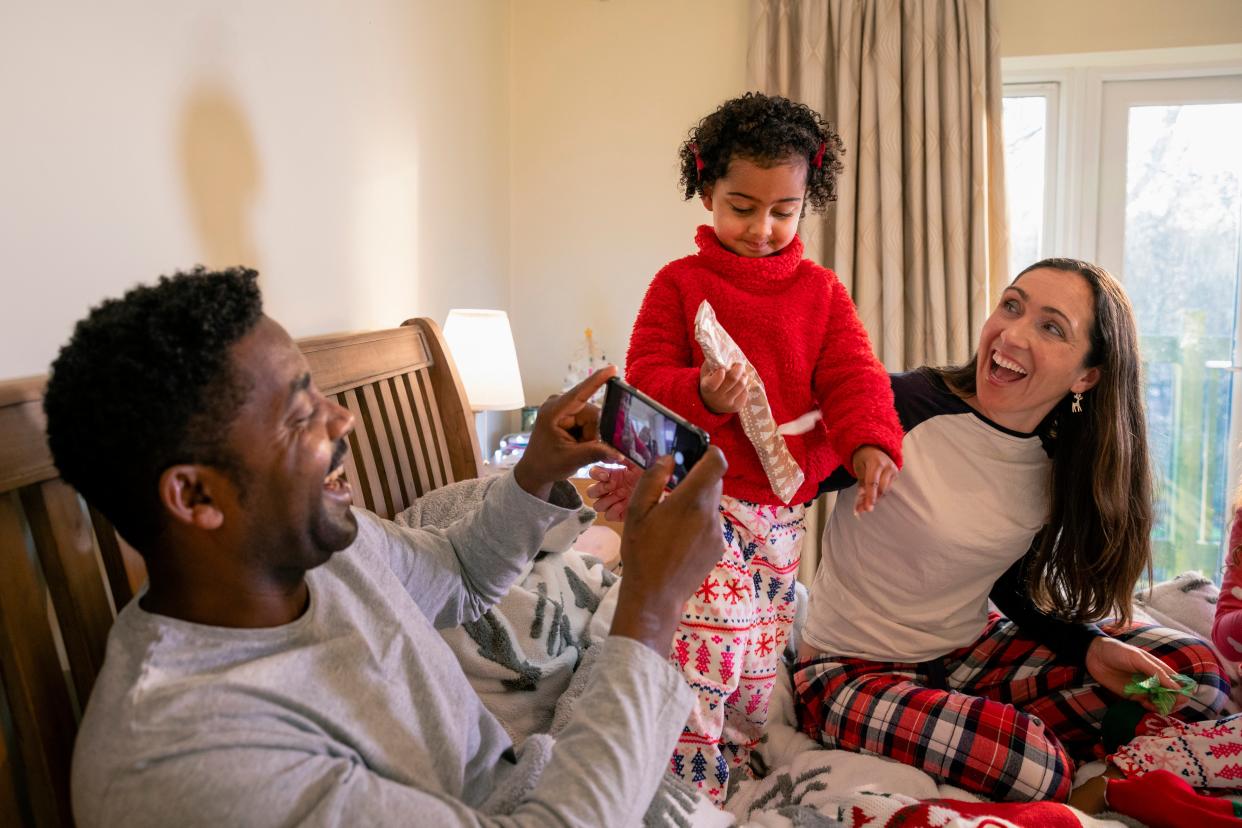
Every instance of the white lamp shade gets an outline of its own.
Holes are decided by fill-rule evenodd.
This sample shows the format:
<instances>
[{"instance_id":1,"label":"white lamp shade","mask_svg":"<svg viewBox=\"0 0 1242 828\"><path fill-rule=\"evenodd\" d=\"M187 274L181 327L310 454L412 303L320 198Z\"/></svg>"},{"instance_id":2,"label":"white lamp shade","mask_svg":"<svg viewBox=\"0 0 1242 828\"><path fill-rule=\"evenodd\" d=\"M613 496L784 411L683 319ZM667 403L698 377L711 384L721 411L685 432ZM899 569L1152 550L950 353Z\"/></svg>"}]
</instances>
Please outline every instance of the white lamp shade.
<instances>
[{"instance_id":1,"label":"white lamp shade","mask_svg":"<svg viewBox=\"0 0 1242 828\"><path fill-rule=\"evenodd\" d=\"M524 406L524 396L514 342L507 314L499 310L469 309L454 309L449 312L443 331L463 384L472 409L476 411L513 410Z\"/></svg>"}]
</instances>

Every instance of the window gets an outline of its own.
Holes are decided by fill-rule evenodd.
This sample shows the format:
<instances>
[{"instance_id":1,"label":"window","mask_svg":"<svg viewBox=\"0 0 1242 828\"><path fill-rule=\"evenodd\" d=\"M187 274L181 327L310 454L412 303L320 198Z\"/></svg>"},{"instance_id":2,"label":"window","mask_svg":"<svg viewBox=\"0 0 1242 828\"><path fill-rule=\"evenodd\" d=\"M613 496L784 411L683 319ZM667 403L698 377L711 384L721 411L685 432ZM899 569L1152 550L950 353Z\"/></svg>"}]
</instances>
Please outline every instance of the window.
<instances>
[{"instance_id":1,"label":"window","mask_svg":"<svg viewBox=\"0 0 1242 828\"><path fill-rule=\"evenodd\" d=\"M1006 73L1005 102L1006 175L1013 273L1045 255L1070 255L1097 261L1121 279L1136 310L1141 338L1150 448L1158 487L1158 522L1153 533L1157 581L1193 568L1218 578L1237 473L1231 462L1242 431L1242 395L1233 380L1238 359L1240 263L1242 259L1242 154L1236 150L1236 136L1242 133L1242 60L1209 67L1041 67Z\"/></svg>"},{"instance_id":2,"label":"window","mask_svg":"<svg viewBox=\"0 0 1242 828\"><path fill-rule=\"evenodd\" d=\"M1056 133L1057 88L1055 84L1014 84L1006 87L1003 103L1003 126L1005 141L1007 213L1010 231L1010 273L1017 273L1025 266L1049 254L1048 246L1051 242L1045 229L1051 226L1055 204L1055 141L1048 138Z\"/></svg>"}]
</instances>

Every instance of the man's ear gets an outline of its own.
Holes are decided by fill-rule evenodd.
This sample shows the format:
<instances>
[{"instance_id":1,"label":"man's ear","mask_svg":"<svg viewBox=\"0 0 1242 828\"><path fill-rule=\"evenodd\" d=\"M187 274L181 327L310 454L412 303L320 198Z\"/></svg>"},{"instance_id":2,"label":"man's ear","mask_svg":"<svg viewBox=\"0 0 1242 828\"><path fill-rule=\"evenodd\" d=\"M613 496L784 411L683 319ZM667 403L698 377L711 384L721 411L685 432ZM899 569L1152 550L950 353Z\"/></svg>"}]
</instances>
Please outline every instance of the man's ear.
<instances>
[{"instance_id":1,"label":"man's ear","mask_svg":"<svg viewBox=\"0 0 1242 828\"><path fill-rule=\"evenodd\" d=\"M223 480L219 473L205 466L194 464L180 464L168 468L161 475L159 482L159 492L161 503L172 520L203 530L215 530L224 524L224 514L217 499Z\"/></svg>"},{"instance_id":2,"label":"man's ear","mask_svg":"<svg viewBox=\"0 0 1242 828\"><path fill-rule=\"evenodd\" d=\"M702 189L701 202L708 211L713 211L712 200L713 184L705 184Z\"/></svg>"}]
</instances>

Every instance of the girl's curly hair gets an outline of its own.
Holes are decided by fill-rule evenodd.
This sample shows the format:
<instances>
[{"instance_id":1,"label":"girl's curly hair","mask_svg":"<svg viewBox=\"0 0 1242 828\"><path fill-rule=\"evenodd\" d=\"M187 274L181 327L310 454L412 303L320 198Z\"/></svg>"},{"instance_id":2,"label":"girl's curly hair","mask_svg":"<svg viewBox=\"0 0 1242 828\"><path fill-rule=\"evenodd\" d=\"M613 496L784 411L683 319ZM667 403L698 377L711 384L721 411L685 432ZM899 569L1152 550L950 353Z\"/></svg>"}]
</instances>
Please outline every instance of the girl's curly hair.
<instances>
[{"instance_id":1,"label":"girl's curly hair","mask_svg":"<svg viewBox=\"0 0 1242 828\"><path fill-rule=\"evenodd\" d=\"M762 166L774 165L796 157L807 161L807 185L806 200L815 212L823 212L829 202L837 199L836 180L843 167L839 157L846 152L841 138L832 126L810 107L782 97L750 92L723 104L693 127L679 149L682 187L686 201L704 193L704 188L727 174L729 164L735 158L744 158ZM824 150L821 163L817 168L814 161L822 143ZM702 171L697 168L699 159L703 165Z\"/></svg>"}]
</instances>

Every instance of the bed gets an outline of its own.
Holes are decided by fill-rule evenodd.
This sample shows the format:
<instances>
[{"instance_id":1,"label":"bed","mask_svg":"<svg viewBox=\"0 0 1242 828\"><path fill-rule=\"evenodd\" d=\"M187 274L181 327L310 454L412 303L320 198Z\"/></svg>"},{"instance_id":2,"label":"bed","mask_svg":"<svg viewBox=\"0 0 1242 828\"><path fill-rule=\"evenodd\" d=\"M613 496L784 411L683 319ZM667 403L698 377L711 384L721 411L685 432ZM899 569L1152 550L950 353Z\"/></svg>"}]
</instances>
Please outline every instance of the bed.
<instances>
[{"instance_id":1,"label":"bed","mask_svg":"<svg viewBox=\"0 0 1242 828\"><path fill-rule=\"evenodd\" d=\"M59 478L45 443L42 398L44 377L0 382L0 564L5 574L0 584L0 825L70 826L69 763L81 710L102 662L107 635L117 609L129 601L146 578L142 559L120 539L102 515L91 509ZM413 319L394 329L316 337L298 341L319 387L356 415L346 468L359 504L390 519L408 512L420 497L454 482L476 478L482 470L472 414L439 328L431 319ZM858 824L883 825L886 817L925 799L963 797L916 770L881 759L820 749L795 730L787 688L774 697L770 732L759 752L770 773L762 781L747 783L729 802L734 813L764 826L793 824L781 810L800 803L813 806L826 817L847 824L857 808ZM470 647L469 636L461 635L461 647ZM601 590L611 582L601 575Z\"/></svg>"}]
</instances>

